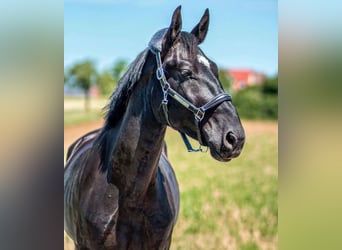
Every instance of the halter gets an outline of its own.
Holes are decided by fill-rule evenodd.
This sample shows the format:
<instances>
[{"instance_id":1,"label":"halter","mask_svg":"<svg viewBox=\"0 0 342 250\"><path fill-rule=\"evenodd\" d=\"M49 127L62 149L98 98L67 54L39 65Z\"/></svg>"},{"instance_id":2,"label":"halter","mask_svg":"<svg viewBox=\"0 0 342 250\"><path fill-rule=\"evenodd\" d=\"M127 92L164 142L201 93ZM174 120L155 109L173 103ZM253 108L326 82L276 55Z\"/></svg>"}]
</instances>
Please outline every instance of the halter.
<instances>
[{"instance_id":1,"label":"halter","mask_svg":"<svg viewBox=\"0 0 342 250\"><path fill-rule=\"evenodd\" d=\"M165 75L161 60L162 40L166 33L168 29L163 29L156 33L151 40L149 44L149 48L152 53L156 56L157 67L156 72L156 77L159 81L161 85L163 94L163 98L161 104L163 111L165 119L169 126L172 127L168 115L168 96L170 96L180 104L189 110L194 114L194 118L197 130L197 138L200 145L198 149L193 148L185 133L178 131L180 133L183 140L187 148L188 152L199 152L208 151L202 149L203 142L200 128L201 122L205 116L205 112L210 109L219 105L223 102L232 100L231 96L226 93L222 93L218 95L201 107L197 107L187 100L173 89L167 81Z\"/></svg>"}]
</instances>

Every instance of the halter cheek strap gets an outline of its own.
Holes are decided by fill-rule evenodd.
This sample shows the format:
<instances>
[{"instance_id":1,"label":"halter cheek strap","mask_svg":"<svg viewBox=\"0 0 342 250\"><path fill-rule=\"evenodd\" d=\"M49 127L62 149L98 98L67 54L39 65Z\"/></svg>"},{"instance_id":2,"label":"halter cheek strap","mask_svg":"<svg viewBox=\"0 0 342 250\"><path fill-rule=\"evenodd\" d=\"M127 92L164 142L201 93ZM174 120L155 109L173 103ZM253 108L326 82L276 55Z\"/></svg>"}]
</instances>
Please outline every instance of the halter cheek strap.
<instances>
[{"instance_id":1,"label":"halter cheek strap","mask_svg":"<svg viewBox=\"0 0 342 250\"><path fill-rule=\"evenodd\" d=\"M149 44L149 48L152 53L155 54L157 64L156 77L159 81L161 85L163 94L163 98L161 104L165 119L169 126L172 127L168 116L168 96L170 96L180 104L189 110L194 114L194 118L197 130L197 138L200 145L198 149L193 148L185 133L179 131L184 142L189 152L203 152L202 145L204 145L202 140L201 129L201 122L205 116L206 111L219 105L223 102L232 100L231 96L226 93L222 93L218 95L201 107L197 107L187 100L173 89L167 81L164 72L162 65L161 58L160 54L162 49L162 38L166 33L168 29L163 29L156 33L152 38Z\"/></svg>"}]
</instances>

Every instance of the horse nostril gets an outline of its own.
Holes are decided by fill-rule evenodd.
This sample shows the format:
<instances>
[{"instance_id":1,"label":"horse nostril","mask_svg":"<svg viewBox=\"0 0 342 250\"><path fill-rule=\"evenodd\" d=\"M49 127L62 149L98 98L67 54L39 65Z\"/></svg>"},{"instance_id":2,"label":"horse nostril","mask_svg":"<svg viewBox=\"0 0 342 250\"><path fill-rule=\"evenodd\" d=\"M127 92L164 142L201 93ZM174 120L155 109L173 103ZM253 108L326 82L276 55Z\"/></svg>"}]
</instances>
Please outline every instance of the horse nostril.
<instances>
[{"instance_id":1,"label":"horse nostril","mask_svg":"<svg viewBox=\"0 0 342 250\"><path fill-rule=\"evenodd\" d=\"M230 145L234 148L237 142L237 137L232 133L234 132L228 132L226 136L226 139Z\"/></svg>"}]
</instances>

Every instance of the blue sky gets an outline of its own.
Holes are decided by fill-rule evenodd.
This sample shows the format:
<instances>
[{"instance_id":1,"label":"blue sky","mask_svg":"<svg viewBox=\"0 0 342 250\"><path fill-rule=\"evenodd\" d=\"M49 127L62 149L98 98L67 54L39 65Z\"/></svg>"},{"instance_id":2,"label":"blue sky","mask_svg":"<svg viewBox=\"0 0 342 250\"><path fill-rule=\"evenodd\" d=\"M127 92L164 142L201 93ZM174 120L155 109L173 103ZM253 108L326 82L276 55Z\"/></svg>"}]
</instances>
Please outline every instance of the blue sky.
<instances>
[{"instance_id":1,"label":"blue sky","mask_svg":"<svg viewBox=\"0 0 342 250\"><path fill-rule=\"evenodd\" d=\"M278 4L275 0L217 0L207 1L201 0L197 1L137 0L64 0L64 63L66 68L79 60L91 59L95 62L99 71L108 68L118 59L124 59L130 62L145 48L153 34L160 29L169 26L173 11L178 5L182 5L183 30L190 31L198 23L206 8L210 10L210 20L209 31L205 41L200 45L205 54L223 68L238 68L251 69L263 72L270 76L278 73Z\"/></svg>"}]
</instances>

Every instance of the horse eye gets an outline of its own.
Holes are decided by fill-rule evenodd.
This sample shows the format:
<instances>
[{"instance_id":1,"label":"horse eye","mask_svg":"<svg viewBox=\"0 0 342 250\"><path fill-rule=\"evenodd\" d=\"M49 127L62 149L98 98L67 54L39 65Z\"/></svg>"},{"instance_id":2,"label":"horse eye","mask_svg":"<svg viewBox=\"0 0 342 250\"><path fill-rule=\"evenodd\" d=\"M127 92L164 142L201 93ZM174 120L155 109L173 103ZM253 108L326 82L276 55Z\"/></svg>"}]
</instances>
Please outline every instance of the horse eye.
<instances>
[{"instance_id":1,"label":"horse eye","mask_svg":"<svg viewBox=\"0 0 342 250\"><path fill-rule=\"evenodd\" d=\"M192 71L187 69L183 69L181 70L181 74L183 77L187 77L188 78L192 76Z\"/></svg>"}]
</instances>

